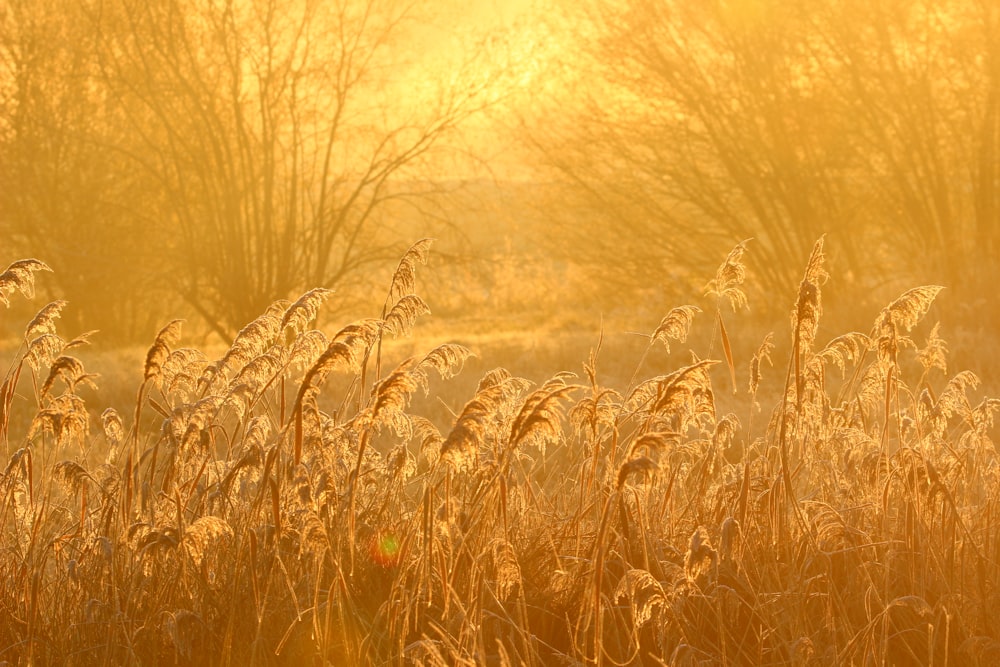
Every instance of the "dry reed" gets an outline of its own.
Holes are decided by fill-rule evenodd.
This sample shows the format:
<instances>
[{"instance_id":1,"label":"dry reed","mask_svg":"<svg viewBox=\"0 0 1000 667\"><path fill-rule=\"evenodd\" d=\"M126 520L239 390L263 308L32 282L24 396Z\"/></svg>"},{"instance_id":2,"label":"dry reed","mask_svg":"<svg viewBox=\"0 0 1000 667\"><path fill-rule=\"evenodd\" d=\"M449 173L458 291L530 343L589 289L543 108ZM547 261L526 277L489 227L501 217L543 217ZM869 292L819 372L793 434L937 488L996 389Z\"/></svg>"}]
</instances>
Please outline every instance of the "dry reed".
<instances>
[{"instance_id":1,"label":"dry reed","mask_svg":"<svg viewBox=\"0 0 1000 667\"><path fill-rule=\"evenodd\" d=\"M32 319L0 389L0 432L8 457L0 477L0 660L26 664L441 664L492 665L593 664L991 664L1000 654L1000 630L994 617L1000 573L1000 466L991 436L1000 401L976 395L979 380L968 371L945 377L947 347L935 325L920 349L908 338L927 313L940 287L911 289L878 313L870 334L851 332L819 342L824 243L816 243L793 307L786 377L769 420L758 426L762 381L779 349L770 333L746 362L737 359L730 339L739 322L723 322L721 303L745 307L745 241L730 253L706 292L716 316L699 323L700 306L684 305L668 313L651 334L649 347L709 339L709 352L623 388L604 387L599 374L600 343L584 365L585 385L562 373L536 387L500 368L488 373L449 425L415 413L411 398L460 372L471 351L448 343L382 373L382 336L405 335L430 308L416 293L416 267L426 261L429 239L411 247L395 270L380 315L327 334L311 328L329 291L311 290L292 303L278 302L245 327L217 360L179 344L179 320L159 331L144 361L131 424L110 408L100 413L100 433L92 432L93 378L55 327L64 302L49 303ZM714 387L721 362L732 378L746 366L741 412L719 414ZM38 260L24 260L0 273L0 297L31 294ZM717 336L725 359L709 358ZM31 414L12 421L14 408Z\"/></svg>"}]
</instances>

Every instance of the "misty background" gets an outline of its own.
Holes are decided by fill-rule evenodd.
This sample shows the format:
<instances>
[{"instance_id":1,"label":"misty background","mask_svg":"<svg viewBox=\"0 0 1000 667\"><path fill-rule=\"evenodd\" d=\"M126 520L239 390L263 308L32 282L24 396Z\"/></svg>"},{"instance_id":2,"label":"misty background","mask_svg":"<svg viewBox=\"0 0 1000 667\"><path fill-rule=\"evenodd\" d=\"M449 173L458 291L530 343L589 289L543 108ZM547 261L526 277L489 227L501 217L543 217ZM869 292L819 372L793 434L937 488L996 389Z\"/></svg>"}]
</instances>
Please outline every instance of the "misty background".
<instances>
[{"instance_id":1,"label":"misty background","mask_svg":"<svg viewBox=\"0 0 1000 667\"><path fill-rule=\"evenodd\" d=\"M314 286L336 289L322 317L343 321L377 314L390 276L404 248L423 236L436 238L431 267L421 275L421 292L442 327L459 331L641 329L698 295L732 247L748 238L750 320L763 328L784 327L809 250L825 234L831 277L823 293L835 330L868 329L879 309L907 288L928 283L946 286L929 319L940 319L954 351L981 372L996 370L1000 218L1000 8L987 0L774 0L413 3L386 1L1 0L0 5L0 230L6 261L37 256L54 270L38 280L43 299L67 299L62 326L72 334L98 328L103 346L145 343L170 318L185 317L188 336L224 341L279 299L293 299ZM4 337L17 338L36 304L17 302L3 321Z\"/></svg>"}]
</instances>

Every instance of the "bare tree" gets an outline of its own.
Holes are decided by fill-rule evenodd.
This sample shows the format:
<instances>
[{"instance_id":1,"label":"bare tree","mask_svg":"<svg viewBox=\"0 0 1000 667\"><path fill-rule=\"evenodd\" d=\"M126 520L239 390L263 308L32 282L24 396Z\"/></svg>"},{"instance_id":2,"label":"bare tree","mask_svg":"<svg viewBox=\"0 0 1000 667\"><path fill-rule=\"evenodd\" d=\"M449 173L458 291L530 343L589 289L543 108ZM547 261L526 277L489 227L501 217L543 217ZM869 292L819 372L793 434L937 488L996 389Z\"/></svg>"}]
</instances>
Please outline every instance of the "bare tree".
<instances>
[{"instance_id":1,"label":"bare tree","mask_svg":"<svg viewBox=\"0 0 1000 667\"><path fill-rule=\"evenodd\" d=\"M432 96L422 91L411 106L398 98L416 88L404 79L407 62L399 55L413 17L411 4L383 0L204 2L189 0L120 0L90 3L90 20L100 42L97 52L105 86L129 123L130 137L113 149L126 157L150 180L149 205L169 232L164 250L171 258L170 282L214 330L226 335L264 310L275 298L286 297L310 287L337 287L362 278L366 267L397 254L396 240L381 232L380 212L390 200L426 195L427 185L413 186L423 166L444 137L486 101L491 78L470 79L450 73Z\"/></svg>"},{"instance_id":2,"label":"bare tree","mask_svg":"<svg viewBox=\"0 0 1000 667\"><path fill-rule=\"evenodd\" d=\"M963 285L997 246L997 169L998 11L994 4L973 0L939 2L810 0L794 3L765 0L738 3L641 0L624 3L595 0L577 29L582 49L573 53L577 81L570 96L557 100L565 121L528 134L532 143L593 223L579 226L579 214L562 199L561 207L573 212L565 233L579 233L573 255L588 257L624 285L667 276L664 266L702 276L710 260L735 241L754 236L754 267L768 291L783 294L798 280L797 267L817 237L826 232L841 270L868 288L901 273Z\"/></svg>"},{"instance_id":3,"label":"bare tree","mask_svg":"<svg viewBox=\"0 0 1000 667\"><path fill-rule=\"evenodd\" d=\"M0 226L9 252L23 252L43 258L55 269L50 281L73 305L63 314L78 327L109 329L107 336L126 338L145 333L165 292L150 279L159 260L155 252L155 230L141 205L144 185L120 154L110 153L105 146L121 140L120 123L102 95L93 58L97 43L75 3L11 0L0 5ZM138 227L147 230L142 234L131 233Z\"/></svg>"},{"instance_id":4,"label":"bare tree","mask_svg":"<svg viewBox=\"0 0 1000 667\"><path fill-rule=\"evenodd\" d=\"M922 3L887 0L877 3L824 3L823 12L815 14L813 59L829 63L828 72L837 75L837 85L831 85L832 100L847 121L842 134L851 136L857 147L852 167L855 190L866 193L868 215L883 222L878 232L883 247L898 254L905 269L935 274L955 287L989 278L983 267L993 263L1000 234L997 198L1000 193L1000 155L997 150L1000 133L1000 42L1000 8L993 3L968 0Z\"/></svg>"}]
</instances>

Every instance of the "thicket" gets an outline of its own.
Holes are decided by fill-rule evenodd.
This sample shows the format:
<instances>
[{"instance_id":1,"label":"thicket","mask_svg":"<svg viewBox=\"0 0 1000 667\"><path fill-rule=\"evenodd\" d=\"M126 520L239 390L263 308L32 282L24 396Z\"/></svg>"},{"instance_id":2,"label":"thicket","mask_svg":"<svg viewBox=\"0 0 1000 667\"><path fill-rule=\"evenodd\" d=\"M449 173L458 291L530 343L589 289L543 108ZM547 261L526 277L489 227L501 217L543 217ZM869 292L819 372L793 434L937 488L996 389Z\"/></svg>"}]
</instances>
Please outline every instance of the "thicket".
<instances>
[{"instance_id":1,"label":"thicket","mask_svg":"<svg viewBox=\"0 0 1000 667\"><path fill-rule=\"evenodd\" d=\"M934 325L921 346L909 337L941 288L929 285L907 291L876 314L871 330L817 340L825 272L822 240L813 247L791 311L791 346L781 355L768 334L746 369L732 358L733 312L744 304L745 245L735 247L708 285L706 306L679 305L649 334L649 350L663 345L673 366L618 390L602 385L599 342L578 375L563 372L536 386L499 368L486 374L450 424L437 424L409 409L411 397L460 372L470 350L447 343L389 369L382 364L386 338L406 334L429 308L415 292L415 273L429 250L425 239L402 256L378 315L327 333L310 328L329 291L314 288L293 302L277 302L243 328L218 359L179 345L181 322L164 325L145 356L132 415L104 409L77 351L86 337L66 340L55 329L64 301L46 304L30 322L0 386L0 433L7 455L0 479L0 660L34 664L530 664L992 664L1000 655L997 609L1000 555L998 460L991 434L998 399L973 400L977 377L968 371L946 375L946 347ZM22 259L0 273L0 296L30 295L43 262ZM781 388L770 410L762 410L761 380L772 374ZM716 392L737 392L740 412L719 413ZM682 350L691 335L696 346L717 350L717 359Z\"/></svg>"},{"instance_id":2,"label":"thicket","mask_svg":"<svg viewBox=\"0 0 1000 667\"><path fill-rule=\"evenodd\" d=\"M593 0L574 4L553 21L550 38L569 44L555 71L554 95L540 96L523 123L545 178L563 184L549 199L547 211L560 230L550 247L599 274L607 302L614 303L623 286L632 293L650 285L650 277L676 284L712 270L718 247L752 236L759 242L751 262L761 294L755 310L783 311L783 296L797 286L800 262L820 234L829 234L838 279L827 296L853 303L875 294L865 306L875 310L908 286L930 282L947 286L968 325L1000 317L992 297L1000 248L1000 160L1000 5L978 0L876 0L759 0L693 3L682 0L639 0L627 3Z\"/></svg>"}]
</instances>

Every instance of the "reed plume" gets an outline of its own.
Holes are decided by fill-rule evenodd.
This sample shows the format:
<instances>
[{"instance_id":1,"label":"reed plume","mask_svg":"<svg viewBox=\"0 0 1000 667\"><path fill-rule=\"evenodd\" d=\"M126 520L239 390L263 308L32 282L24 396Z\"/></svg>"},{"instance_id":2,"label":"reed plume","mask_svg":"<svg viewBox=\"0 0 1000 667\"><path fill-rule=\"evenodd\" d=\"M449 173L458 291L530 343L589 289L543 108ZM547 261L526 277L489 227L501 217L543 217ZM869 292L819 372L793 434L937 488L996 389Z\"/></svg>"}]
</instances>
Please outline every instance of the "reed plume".
<instances>
[{"instance_id":1,"label":"reed plume","mask_svg":"<svg viewBox=\"0 0 1000 667\"><path fill-rule=\"evenodd\" d=\"M9 296L15 291L19 291L25 298L30 299L34 298L34 273L38 271L52 271L46 264L36 259L22 259L11 263L0 275L0 299L6 306L10 306Z\"/></svg>"}]
</instances>

